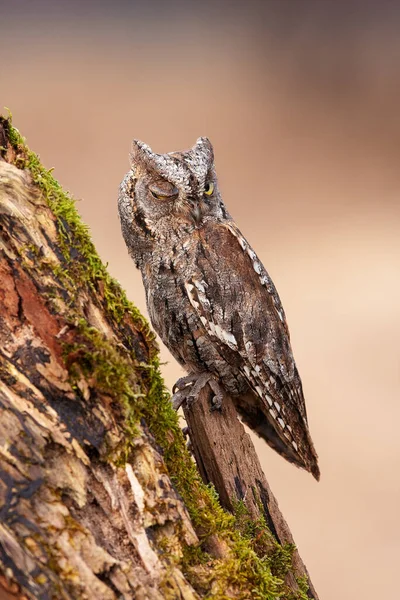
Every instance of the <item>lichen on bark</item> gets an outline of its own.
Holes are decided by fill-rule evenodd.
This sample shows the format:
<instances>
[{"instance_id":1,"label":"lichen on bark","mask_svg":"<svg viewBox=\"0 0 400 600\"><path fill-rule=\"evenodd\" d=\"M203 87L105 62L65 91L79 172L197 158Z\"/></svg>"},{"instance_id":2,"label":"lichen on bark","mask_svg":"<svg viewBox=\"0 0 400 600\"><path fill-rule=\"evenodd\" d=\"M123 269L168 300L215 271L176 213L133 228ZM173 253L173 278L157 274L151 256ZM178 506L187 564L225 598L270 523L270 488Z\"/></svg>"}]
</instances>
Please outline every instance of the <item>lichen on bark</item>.
<instances>
[{"instance_id":1,"label":"lichen on bark","mask_svg":"<svg viewBox=\"0 0 400 600\"><path fill-rule=\"evenodd\" d=\"M213 489L203 483L188 451L160 373L157 344L148 324L104 266L96 252L86 226L81 222L73 201L30 149L7 117L0 119L0 414L0 589L17 590L15 596L39 599L77 598L155 598L307 599L304 581L295 593L286 586L285 576L291 569L292 548L279 546L264 522L254 522L239 505L234 515L222 510Z\"/></svg>"}]
</instances>

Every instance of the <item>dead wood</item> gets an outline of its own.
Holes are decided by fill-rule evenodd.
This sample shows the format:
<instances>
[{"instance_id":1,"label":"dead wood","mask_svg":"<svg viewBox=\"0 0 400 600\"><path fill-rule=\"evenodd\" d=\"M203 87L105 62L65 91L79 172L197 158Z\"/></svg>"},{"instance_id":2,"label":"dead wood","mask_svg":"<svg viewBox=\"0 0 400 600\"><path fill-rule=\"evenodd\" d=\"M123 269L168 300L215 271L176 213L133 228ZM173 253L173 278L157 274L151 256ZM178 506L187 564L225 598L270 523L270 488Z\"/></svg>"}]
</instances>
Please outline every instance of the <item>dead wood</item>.
<instances>
[{"instance_id":1,"label":"dead wood","mask_svg":"<svg viewBox=\"0 0 400 600\"><path fill-rule=\"evenodd\" d=\"M217 490L222 506L228 510L233 512L238 502L243 502L254 522L262 518L279 544L294 544L293 537L263 472L252 441L237 416L236 410L231 399L225 395L221 410L212 410L212 392L208 386L202 390L198 401L184 407L184 414L189 428L190 444L200 472L205 483L212 483ZM306 577L309 583L309 598L319 599L312 585L306 568L296 548L293 553L293 569L287 573L287 582L291 588L296 589L296 578Z\"/></svg>"},{"instance_id":2,"label":"dead wood","mask_svg":"<svg viewBox=\"0 0 400 600\"><path fill-rule=\"evenodd\" d=\"M197 459L203 478L216 484L223 506L232 511L235 497L244 501L249 513L234 517L223 511L212 493L202 482L186 449L176 416L171 407L159 373L157 346L147 324L102 265L69 197L41 164L6 118L0 120L0 598L47 600L56 599L129 599L262 598L300 599L308 597L298 579L307 573L296 551L292 558L287 546L292 539L269 488L251 444L227 399L221 414L209 414L206 395L187 416ZM270 529L268 542L261 546L255 532L262 512Z\"/></svg>"}]
</instances>

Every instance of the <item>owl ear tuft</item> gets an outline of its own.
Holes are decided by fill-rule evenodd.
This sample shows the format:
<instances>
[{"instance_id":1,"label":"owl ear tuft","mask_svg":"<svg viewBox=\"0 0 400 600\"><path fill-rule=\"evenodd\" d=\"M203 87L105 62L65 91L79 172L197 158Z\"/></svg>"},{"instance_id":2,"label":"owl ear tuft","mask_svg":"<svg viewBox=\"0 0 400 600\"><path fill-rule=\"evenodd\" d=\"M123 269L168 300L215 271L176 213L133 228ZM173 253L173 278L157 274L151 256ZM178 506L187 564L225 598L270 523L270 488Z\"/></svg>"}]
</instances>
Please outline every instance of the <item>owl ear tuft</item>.
<instances>
[{"instance_id":1,"label":"owl ear tuft","mask_svg":"<svg viewBox=\"0 0 400 600\"><path fill-rule=\"evenodd\" d=\"M130 157L131 162L131 166L134 167L138 163L148 166L150 162L154 162L151 160L154 154L150 147L142 141L134 139L132 142Z\"/></svg>"},{"instance_id":2,"label":"owl ear tuft","mask_svg":"<svg viewBox=\"0 0 400 600\"><path fill-rule=\"evenodd\" d=\"M214 160L214 152L213 147L210 141L207 137L199 137L196 142L192 149L196 153L198 153L205 157L205 161L209 167L213 164Z\"/></svg>"},{"instance_id":3,"label":"owl ear tuft","mask_svg":"<svg viewBox=\"0 0 400 600\"><path fill-rule=\"evenodd\" d=\"M160 154L154 153L148 145L139 140L133 140L132 144L131 165L132 171L138 166L146 170L152 170L162 177L177 187L178 189L185 186L189 187L189 175L187 170L176 157L168 154Z\"/></svg>"}]
</instances>

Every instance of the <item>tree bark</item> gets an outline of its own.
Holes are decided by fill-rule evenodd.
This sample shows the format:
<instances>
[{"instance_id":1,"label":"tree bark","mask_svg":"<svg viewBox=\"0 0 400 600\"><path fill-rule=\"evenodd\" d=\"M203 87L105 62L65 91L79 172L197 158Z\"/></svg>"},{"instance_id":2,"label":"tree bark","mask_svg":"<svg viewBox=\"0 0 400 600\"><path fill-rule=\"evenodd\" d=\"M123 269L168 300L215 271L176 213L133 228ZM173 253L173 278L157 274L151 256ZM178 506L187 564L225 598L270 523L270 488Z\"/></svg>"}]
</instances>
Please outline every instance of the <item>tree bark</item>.
<instances>
[{"instance_id":1,"label":"tree bark","mask_svg":"<svg viewBox=\"0 0 400 600\"><path fill-rule=\"evenodd\" d=\"M220 493L222 505L237 512L233 497L244 500L248 511L232 517L220 507L214 493L203 484L188 453L158 369L158 349L147 324L103 266L75 210L73 202L29 149L8 119L0 119L0 599L124 599L267 598L317 598L314 591L305 592L307 573L296 551L291 554L285 544L292 541L289 530L279 513L248 437L243 432L228 400L221 415L208 413L205 396L188 416L198 463L207 482L212 481ZM209 466L213 437L232 427L235 453L226 440L220 447L232 468L228 470L217 456L218 474ZM207 424L207 448L196 443L195 423ZM261 531L267 541L261 545L258 521L263 512L271 531ZM258 493L263 509L256 503Z\"/></svg>"}]
</instances>

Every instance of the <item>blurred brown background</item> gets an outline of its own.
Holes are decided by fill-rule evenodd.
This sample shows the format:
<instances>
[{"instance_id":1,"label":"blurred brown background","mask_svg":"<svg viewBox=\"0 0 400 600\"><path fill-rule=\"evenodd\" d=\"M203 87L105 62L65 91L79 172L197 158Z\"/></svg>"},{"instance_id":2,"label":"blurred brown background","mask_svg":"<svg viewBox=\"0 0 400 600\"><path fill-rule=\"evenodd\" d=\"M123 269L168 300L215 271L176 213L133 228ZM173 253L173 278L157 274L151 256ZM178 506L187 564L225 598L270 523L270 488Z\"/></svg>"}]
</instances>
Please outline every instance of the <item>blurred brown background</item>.
<instances>
[{"instance_id":1,"label":"blurred brown background","mask_svg":"<svg viewBox=\"0 0 400 600\"><path fill-rule=\"evenodd\" d=\"M226 204L275 280L287 313L297 362L303 379L312 434L319 454L322 474L320 485L255 440L263 465L322 600L398 599L400 475L399 397L400 211L400 35L400 4L385 2L280 1L235 3L145 2L43 2L29 1L0 2L0 105L12 109L14 122L62 184L79 199L78 208L91 229L96 246L133 301L146 312L140 276L128 256L120 233L116 207L117 187L127 167L131 138L138 137L160 152L190 147L199 135L208 135L214 144L220 184ZM169 387L182 373L163 348L164 372Z\"/></svg>"}]
</instances>

